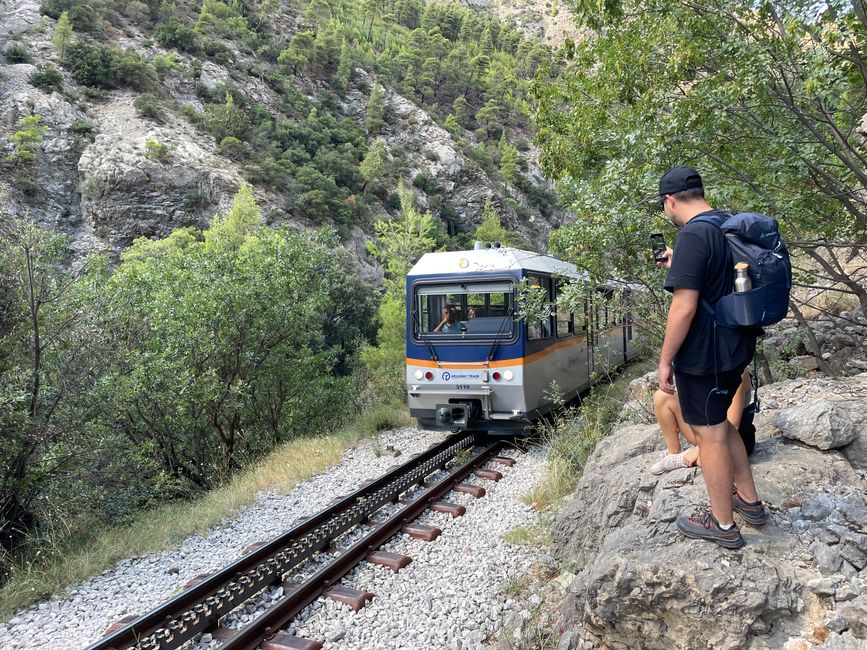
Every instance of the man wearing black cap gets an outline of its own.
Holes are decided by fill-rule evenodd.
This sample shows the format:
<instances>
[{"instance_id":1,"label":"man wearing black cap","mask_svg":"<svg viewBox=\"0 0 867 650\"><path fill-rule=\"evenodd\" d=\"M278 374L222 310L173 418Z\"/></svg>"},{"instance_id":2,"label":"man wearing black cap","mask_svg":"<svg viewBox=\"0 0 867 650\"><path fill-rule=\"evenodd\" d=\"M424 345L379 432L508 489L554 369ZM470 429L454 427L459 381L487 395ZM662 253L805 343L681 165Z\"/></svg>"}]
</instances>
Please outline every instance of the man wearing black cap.
<instances>
[{"instance_id":1,"label":"man wearing black cap","mask_svg":"<svg viewBox=\"0 0 867 650\"><path fill-rule=\"evenodd\" d=\"M718 225L694 219L699 216L719 214L705 200L702 180L695 168L678 166L673 168L661 178L658 197L665 214L680 231L673 251L666 251L666 261L659 264L670 268L664 287L673 293L659 365L660 389L670 394L675 393L674 378L684 421L691 425L697 439L712 512L678 517L677 528L688 537L707 539L727 548L739 548L745 542L733 518L733 510L739 512L748 524L760 525L766 522L767 514L757 495L743 442L737 431L726 419L726 413L755 350L755 336L746 330L719 328L708 311L702 307L702 300L712 306L732 289L734 260Z\"/></svg>"}]
</instances>

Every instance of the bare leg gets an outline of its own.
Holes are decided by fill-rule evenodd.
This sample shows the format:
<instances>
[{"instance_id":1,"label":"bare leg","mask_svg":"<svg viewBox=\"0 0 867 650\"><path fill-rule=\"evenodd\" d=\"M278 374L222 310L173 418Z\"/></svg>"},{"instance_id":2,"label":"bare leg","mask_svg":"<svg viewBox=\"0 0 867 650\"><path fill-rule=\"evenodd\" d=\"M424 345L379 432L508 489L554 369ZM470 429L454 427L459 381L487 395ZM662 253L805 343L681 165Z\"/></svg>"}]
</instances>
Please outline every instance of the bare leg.
<instances>
[{"instance_id":1,"label":"bare leg","mask_svg":"<svg viewBox=\"0 0 867 650\"><path fill-rule=\"evenodd\" d=\"M750 502L758 501L758 498L746 450L740 435L735 427L728 423L729 431L727 442L733 470L733 478L739 494L745 501Z\"/></svg>"},{"instance_id":2,"label":"bare leg","mask_svg":"<svg viewBox=\"0 0 867 650\"><path fill-rule=\"evenodd\" d=\"M679 453L681 449L679 437L679 425L680 411L677 396L668 394L658 389L653 395L655 412L666 448L669 453L674 454Z\"/></svg>"},{"instance_id":3,"label":"bare leg","mask_svg":"<svg viewBox=\"0 0 867 650\"><path fill-rule=\"evenodd\" d=\"M734 427L736 431L740 424L750 388L750 376L749 371L745 369L741 379L741 383L734 396L731 404L727 412L727 419Z\"/></svg>"},{"instance_id":4,"label":"bare leg","mask_svg":"<svg viewBox=\"0 0 867 650\"><path fill-rule=\"evenodd\" d=\"M693 429L699 445L703 472L711 504L711 509L715 518L721 525L726 526L733 523L731 490L734 482L734 467L728 441L731 425L727 420L709 427L703 426L694 426ZM741 444L743 457L746 461L745 450ZM732 429L734 435L739 437L736 430ZM751 495L743 494L745 498L749 499ZM747 473L749 468L747 463Z\"/></svg>"}]
</instances>

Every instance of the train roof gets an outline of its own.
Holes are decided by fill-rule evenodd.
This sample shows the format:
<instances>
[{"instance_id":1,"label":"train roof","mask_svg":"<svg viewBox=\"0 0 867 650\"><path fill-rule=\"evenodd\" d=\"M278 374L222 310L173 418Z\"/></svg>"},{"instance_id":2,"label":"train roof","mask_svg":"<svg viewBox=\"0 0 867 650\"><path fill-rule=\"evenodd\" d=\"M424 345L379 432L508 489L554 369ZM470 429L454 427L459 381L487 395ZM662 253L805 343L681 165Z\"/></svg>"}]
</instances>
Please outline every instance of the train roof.
<instances>
[{"instance_id":1,"label":"train roof","mask_svg":"<svg viewBox=\"0 0 867 650\"><path fill-rule=\"evenodd\" d=\"M526 270L577 277L583 277L577 273L576 265L543 254L507 247L474 250L425 253L409 272L407 276L416 276L439 275Z\"/></svg>"}]
</instances>

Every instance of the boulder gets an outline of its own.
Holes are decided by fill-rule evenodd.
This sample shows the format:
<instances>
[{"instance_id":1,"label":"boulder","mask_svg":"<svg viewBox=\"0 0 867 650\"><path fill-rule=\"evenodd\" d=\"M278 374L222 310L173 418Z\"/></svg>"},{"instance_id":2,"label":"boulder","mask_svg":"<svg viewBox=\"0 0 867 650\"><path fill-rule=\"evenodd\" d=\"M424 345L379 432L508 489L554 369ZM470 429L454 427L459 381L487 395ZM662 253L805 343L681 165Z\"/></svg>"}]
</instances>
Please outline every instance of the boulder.
<instances>
[{"instance_id":1,"label":"boulder","mask_svg":"<svg viewBox=\"0 0 867 650\"><path fill-rule=\"evenodd\" d=\"M761 529L740 526L748 545L736 551L725 550L711 543L684 539L676 529L674 518L708 502L701 470L682 468L657 477L648 473L660 443L657 426L634 425L622 428L600 443L589 460L575 494L559 513L552 528L555 556L577 573L562 607L567 629L587 629L607 648L707 648L783 647L789 638L799 638L819 617L834 618L837 606L856 611L861 583L840 573L847 563L844 553L855 556L863 529L853 521L860 516L858 492L825 491L828 485L856 486L859 480L851 465L837 452L825 452L792 444L778 437L761 437L752 460L757 489L771 512L771 521ZM828 518L820 523L801 515L801 503L812 518L824 507ZM832 595L839 591L846 600L836 604ZM843 529L853 535L850 543L841 538ZM826 528L833 524L840 527L838 534ZM819 568L816 555L822 555L823 567Z\"/></svg>"},{"instance_id":2,"label":"boulder","mask_svg":"<svg viewBox=\"0 0 867 650\"><path fill-rule=\"evenodd\" d=\"M823 450L836 449L848 445L858 436L867 431L867 405L859 404L843 400L820 399L806 404L784 409L776 415L774 422L786 438L793 439Z\"/></svg>"}]
</instances>

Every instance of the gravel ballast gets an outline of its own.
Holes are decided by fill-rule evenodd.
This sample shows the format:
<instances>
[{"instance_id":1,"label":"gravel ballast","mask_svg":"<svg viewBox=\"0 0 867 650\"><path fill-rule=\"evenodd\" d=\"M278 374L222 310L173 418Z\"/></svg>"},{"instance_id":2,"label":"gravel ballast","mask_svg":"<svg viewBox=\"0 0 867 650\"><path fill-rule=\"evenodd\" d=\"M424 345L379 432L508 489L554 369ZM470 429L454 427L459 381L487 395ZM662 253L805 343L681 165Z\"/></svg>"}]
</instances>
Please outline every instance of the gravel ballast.
<instances>
[{"instance_id":1,"label":"gravel ballast","mask_svg":"<svg viewBox=\"0 0 867 650\"><path fill-rule=\"evenodd\" d=\"M431 544L401 535L392 539L382 549L412 556L412 563L396 574L385 568L364 563L348 574L341 583L374 593L374 599L357 613L345 605L321 598L307 607L291 625L295 634L325 642L325 649L480 648L517 605L506 592L508 584L527 571L542 550L506 543L502 535L516 528L537 523L537 513L521 499L543 475L547 458L544 449L533 448L526 454L510 451L517 462L514 467L495 466L505 476L499 483L471 477L467 482L482 484L488 494L479 500L451 491L446 500L466 505L466 515L456 518L443 513L426 512L418 521L441 527L443 534ZM171 551L120 561L116 567L48 602L25 609L0 628L0 647L10 650L84 648L99 639L107 626L126 615L144 613L180 592L182 586L196 575L213 572L238 558L249 545L270 539L290 528L298 518L316 513L337 497L350 493L364 480L376 478L396 464L442 440L445 435L407 428L379 435L378 439L348 450L339 464L302 482L290 494L260 493L252 506L214 528L206 537L193 536ZM255 604L231 616L230 627L240 626L261 614L280 593L272 589ZM379 452L391 444L403 454L397 459ZM217 647L206 635L197 648Z\"/></svg>"}]
</instances>

